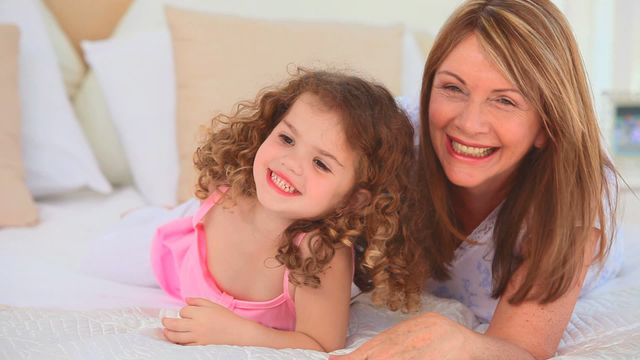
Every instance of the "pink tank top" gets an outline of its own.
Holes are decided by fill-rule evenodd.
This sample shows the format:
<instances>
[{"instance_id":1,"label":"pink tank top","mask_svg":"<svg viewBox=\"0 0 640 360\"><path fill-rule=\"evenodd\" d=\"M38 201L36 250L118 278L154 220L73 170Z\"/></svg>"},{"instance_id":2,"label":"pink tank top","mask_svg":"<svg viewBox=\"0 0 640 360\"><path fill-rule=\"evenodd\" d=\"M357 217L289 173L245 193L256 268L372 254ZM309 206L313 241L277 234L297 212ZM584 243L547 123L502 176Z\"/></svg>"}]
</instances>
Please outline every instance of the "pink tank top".
<instances>
[{"instance_id":1,"label":"pink tank top","mask_svg":"<svg viewBox=\"0 0 640 360\"><path fill-rule=\"evenodd\" d=\"M237 299L226 293L219 287L208 269L206 239L202 219L207 213L218 201L227 188L221 188L204 201L195 215L177 219L158 228L152 243L151 254L151 263L157 280L162 288L170 295L183 301L187 297L198 297L205 298L226 307L240 316L255 321L271 328L290 331L295 330L296 317L294 300L289 295L288 269L285 269L283 281L283 293L273 299L261 302L247 301ZM296 240L298 244L305 234L301 234Z\"/></svg>"}]
</instances>

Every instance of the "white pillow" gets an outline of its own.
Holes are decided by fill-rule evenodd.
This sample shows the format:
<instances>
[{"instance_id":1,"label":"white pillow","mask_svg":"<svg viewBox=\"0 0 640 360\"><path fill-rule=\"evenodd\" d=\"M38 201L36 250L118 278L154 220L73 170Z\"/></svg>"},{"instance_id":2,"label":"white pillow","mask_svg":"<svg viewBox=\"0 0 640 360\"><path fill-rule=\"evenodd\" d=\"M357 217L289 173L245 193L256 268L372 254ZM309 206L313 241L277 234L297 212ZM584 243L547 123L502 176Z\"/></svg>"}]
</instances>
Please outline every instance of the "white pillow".
<instances>
[{"instance_id":1,"label":"white pillow","mask_svg":"<svg viewBox=\"0 0 640 360\"><path fill-rule=\"evenodd\" d=\"M414 128L414 145L419 146L420 126L419 101L420 101L420 93L419 91L413 94L403 96L399 96L395 98L397 104L404 110L412 124Z\"/></svg>"},{"instance_id":2,"label":"white pillow","mask_svg":"<svg viewBox=\"0 0 640 360\"><path fill-rule=\"evenodd\" d=\"M74 108L91 146L103 171L113 185L127 185L133 183L131 166L127 163L123 142L119 137L102 89L93 70L89 69L74 99ZM143 30L152 30L161 29L168 30L164 16L162 0L137 0L132 2L128 9L113 32L112 38L119 38Z\"/></svg>"},{"instance_id":3,"label":"white pillow","mask_svg":"<svg viewBox=\"0 0 640 360\"><path fill-rule=\"evenodd\" d=\"M174 70L170 36L167 30L152 31L135 33L131 36L119 37L101 41L83 41L82 46L86 58L97 77L131 170L136 187L151 205L176 205L176 190L179 169L175 125L176 99Z\"/></svg>"},{"instance_id":4,"label":"white pillow","mask_svg":"<svg viewBox=\"0 0 640 360\"><path fill-rule=\"evenodd\" d=\"M34 197L38 197L66 192L84 187L88 187L98 192L107 193L113 190L101 172L78 123L66 94L60 70L56 61L54 50L47 35L42 17L34 0L9 1L3 0L0 4L0 22L16 24L21 30L19 68L19 80L22 116L22 135L23 153L26 171L26 182Z\"/></svg>"},{"instance_id":5,"label":"white pillow","mask_svg":"<svg viewBox=\"0 0 640 360\"><path fill-rule=\"evenodd\" d=\"M419 94L421 90L423 69L426 61L425 52L421 50L418 42L413 32L405 29L405 32L403 38L403 56L402 79L402 96L412 96L415 94Z\"/></svg>"}]
</instances>

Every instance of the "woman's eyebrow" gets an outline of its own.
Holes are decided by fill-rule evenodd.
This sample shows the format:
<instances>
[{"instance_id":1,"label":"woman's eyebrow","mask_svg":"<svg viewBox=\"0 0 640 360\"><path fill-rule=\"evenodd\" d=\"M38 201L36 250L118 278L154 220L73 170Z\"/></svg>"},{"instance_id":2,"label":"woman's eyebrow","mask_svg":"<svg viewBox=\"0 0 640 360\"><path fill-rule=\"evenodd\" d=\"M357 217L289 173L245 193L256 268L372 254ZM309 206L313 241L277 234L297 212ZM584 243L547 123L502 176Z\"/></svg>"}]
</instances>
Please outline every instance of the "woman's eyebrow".
<instances>
[{"instance_id":1,"label":"woman's eyebrow","mask_svg":"<svg viewBox=\"0 0 640 360\"><path fill-rule=\"evenodd\" d=\"M466 85L466 82L458 75L450 71L446 70L443 70L436 72L436 75L441 75L439 74L447 75L451 76L455 78L463 84ZM495 89L491 91L494 92L514 92L521 96L525 97L524 96L519 89L515 88L498 88L500 89Z\"/></svg>"},{"instance_id":2,"label":"woman's eyebrow","mask_svg":"<svg viewBox=\"0 0 640 360\"><path fill-rule=\"evenodd\" d=\"M466 83L461 77L454 73L450 71L446 70L441 70L436 72L436 75L445 74L443 75L448 75L454 77L463 84L466 85Z\"/></svg>"},{"instance_id":3,"label":"woman's eyebrow","mask_svg":"<svg viewBox=\"0 0 640 360\"><path fill-rule=\"evenodd\" d=\"M495 89L491 92L513 92L520 96L524 97L524 96L521 92L521 91L515 88L505 88L501 89Z\"/></svg>"}]
</instances>

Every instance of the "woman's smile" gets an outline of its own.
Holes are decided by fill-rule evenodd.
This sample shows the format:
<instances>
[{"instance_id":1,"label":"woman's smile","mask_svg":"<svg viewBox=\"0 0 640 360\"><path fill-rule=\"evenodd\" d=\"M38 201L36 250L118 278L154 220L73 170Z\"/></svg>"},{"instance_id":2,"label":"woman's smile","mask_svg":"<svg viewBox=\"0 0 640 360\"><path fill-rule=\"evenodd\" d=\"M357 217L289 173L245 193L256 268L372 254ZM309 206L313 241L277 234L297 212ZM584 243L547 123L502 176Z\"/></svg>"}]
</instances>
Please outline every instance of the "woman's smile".
<instances>
[{"instance_id":1,"label":"woman's smile","mask_svg":"<svg viewBox=\"0 0 640 360\"><path fill-rule=\"evenodd\" d=\"M447 135L448 140L448 149L452 155L463 160L483 160L487 159L492 156L495 152L499 150L499 147L493 147L477 145L473 145L469 144L451 136Z\"/></svg>"}]
</instances>

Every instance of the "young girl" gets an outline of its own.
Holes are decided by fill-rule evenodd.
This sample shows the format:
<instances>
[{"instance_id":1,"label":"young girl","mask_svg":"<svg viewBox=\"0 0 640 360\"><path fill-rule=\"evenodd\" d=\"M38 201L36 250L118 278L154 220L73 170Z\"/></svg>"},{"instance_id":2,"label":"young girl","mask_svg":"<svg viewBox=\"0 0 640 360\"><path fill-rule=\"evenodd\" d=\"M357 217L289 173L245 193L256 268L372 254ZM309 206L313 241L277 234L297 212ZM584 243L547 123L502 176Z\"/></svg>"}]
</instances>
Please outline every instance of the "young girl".
<instances>
[{"instance_id":1,"label":"young girl","mask_svg":"<svg viewBox=\"0 0 640 360\"><path fill-rule=\"evenodd\" d=\"M329 351L343 347L346 339L351 285L355 270L357 281L367 289L374 287L373 300L394 309L414 309L419 301L418 285L408 280L407 261L412 252L403 240L400 222L408 200L408 172L413 162L413 127L385 88L352 76L329 72L302 71L282 87L262 92L254 102L241 103L233 116L218 115L206 140L194 157L199 176L196 194L203 201L194 215L172 221L158 229L152 245L152 264L157 280L168 294L186 301L188 305L180 310L180 318L163 318L164 334L170 341L180 344L219 344L263 346L277 348L300 348ZM354 264L354 248L358 249Z\"/></svg>"},{"instance_id":2,"label":"young girl","mask_svg":"<svg viewBox=\"0 0 640 360\"><path fill-rule=\"evenodd\" d=\"M567 21L557 7L549 0L467 0L459 7L444 25L434 43L425 66L420 104L420 148L418 164L418 180L423 189L419 210L415 212L416 235L422 236L431 277L427 287L437 295L457 299L469 307L486 326L486 333L477 333L435 313L427 313L398 325L380 334L344 359L547 359L555 353L579 296L614 276L620 268L620 241L614 241L617 183L614 169L604 150L586 76L576 42Z\"/></svg>"}]
</instances>

